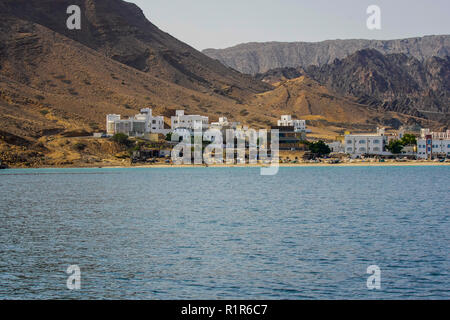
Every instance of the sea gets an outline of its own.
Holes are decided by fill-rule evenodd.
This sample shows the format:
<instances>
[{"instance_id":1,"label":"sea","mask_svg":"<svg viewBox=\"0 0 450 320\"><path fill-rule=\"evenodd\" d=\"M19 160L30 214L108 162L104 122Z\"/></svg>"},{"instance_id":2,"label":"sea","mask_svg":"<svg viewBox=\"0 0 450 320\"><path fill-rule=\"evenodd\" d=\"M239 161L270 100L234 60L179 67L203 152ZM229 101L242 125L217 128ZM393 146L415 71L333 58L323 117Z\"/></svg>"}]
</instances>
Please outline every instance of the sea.
<instances>
[{"instance_id":1,"label":"sea","mask_svg":"<svg viewBox=\"0 0 450 320\"><path fill-rule=\"evenodd\" d=\"M329 167L282 167L276 176L261 176L259 167L218 168L37 169L20 169L0 170L0 299L157 299L281 299L285 300L316 299L450 299L450 167L446 166Z\"/></svg>"}]
</instances>

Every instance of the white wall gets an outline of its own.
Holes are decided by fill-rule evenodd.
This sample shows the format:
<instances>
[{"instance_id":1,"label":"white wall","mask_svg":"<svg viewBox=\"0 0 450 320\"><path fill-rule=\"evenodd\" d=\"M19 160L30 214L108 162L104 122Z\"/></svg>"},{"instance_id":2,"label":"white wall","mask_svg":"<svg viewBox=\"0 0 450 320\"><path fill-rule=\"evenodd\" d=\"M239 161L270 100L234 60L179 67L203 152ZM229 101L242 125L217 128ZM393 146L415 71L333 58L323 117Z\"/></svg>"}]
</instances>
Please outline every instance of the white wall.
<instances>
[{"instance_id":1,"label":"white wall","mask_svg":"<svg viewBox=\"0 0 450 320\"><path fill-rule=\"evenodd\" d=\"M432 146L431 155L434 156L441 155L445 155L450 158L450 139L444 139L440 140L432 139ZM426 140L424 139L418 139L417 144L417 154L418 158L424 159L428 158L429 154L429 152L426 148Z\"/></svg>"},{"instance_id":2,"label":"white wall","mask_svg":"<svg viewBox=\"0 0 450 320\"><path fill-rule=\"evenodd\" d=\"M346 135L344 143L345 147L345 153L352 155L358 155L369 154L380 155L384 153L385 144L386 140L385 141L386 137L381 135Z\"/></svg>"}]
</instances>

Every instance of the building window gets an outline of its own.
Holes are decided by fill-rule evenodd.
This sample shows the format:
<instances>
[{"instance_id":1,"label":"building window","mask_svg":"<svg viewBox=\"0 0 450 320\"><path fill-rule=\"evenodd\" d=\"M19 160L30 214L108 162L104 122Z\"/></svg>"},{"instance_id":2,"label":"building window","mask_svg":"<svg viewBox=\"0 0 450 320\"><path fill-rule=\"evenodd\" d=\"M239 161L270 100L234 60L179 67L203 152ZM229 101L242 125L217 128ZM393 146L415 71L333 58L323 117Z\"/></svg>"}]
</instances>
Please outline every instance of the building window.
<instances>
[{"instance_id":1,"label":"building window","mask_svg":"<svg viewBox=\"0 0 450 320\"><path fill-rule=\"evenodd\" d=\"M379 152L380 150L380 148L376 147L373 149L375 152Z\"/></svg>"},{"instance_id":2,"label":"building window","mask_svg":"<svg viewBox=\"0 0 450 320\"><path fill-rule=\"evenodd\" d=\"M359 142L360 144L364 144L367 142L364 140L360 140Z\"/></svg>"},{"instance_id":3,"label":"building window","mask_svg":"<svg viewBox=\"0 0 450 320\"><path fill-rule=\"evenodd\" d=\"M359 151L364 152L366 151L366 148L362 147L359 149Z\"/></svg>"},{"instance_id":4,"label":"building window","mask_svg":"<svg viewBox=\"0 0 450 320\"><path fill-rule=\"evenodd\" d=\"M348 153L349 152L352 152L353 149L351 148L347 148Z\"/></svg>"},{"instance_id":5,"label":"building window","mask_svg":"<svg viewBox=\"0 0 450 320\"><path fill-rule=\"evenodd\" d=\"M378 140L374 140L374 144L379 144L381 142Z\"/></svg>"},{"instance_id":6,"label":"building window","mask_svg":"<svg viewBox=\"0 0 450 320\"><path fill-rule=\"evenodd\" d=\"M347 144L352 144L352 140L347 140Z\"/></svg>"}]
</instances>

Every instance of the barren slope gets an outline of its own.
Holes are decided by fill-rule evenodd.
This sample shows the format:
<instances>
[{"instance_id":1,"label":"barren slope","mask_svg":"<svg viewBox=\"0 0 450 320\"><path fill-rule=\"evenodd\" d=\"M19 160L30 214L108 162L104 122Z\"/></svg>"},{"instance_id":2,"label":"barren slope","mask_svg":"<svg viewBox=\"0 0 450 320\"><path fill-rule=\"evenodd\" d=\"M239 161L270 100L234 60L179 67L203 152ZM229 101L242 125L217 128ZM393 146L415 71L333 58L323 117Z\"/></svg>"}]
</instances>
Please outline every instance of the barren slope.
<instances>
[{"instance_id":1,"label":"barren slope","mask_svg":"<svg viewBox=\"0 0 450 320\"><path fill-rule=\"evenodd\" d=\"M403 124L419 124L433 126L437 125L434 122L411 116L404 115L393 112L384 112L380 107L380 109L357 103L356 99L343 97L332 93L325 87L306 76L302 76L295 79L283 81L275 84L276 88L268 92L256 95L252 103L262 108L266 106L265 111L271 114L281 115L282 114L291 114L296 118L309 120L308 125L313 127L313 133L318 128L328 133L331 138L337 133L348 129L355 130L372 130L377 126L388 126L396 128Z\"/></svg>"},{"instance_id":2,"label":"barren slope","mask_svg":"<svg viewBox=\"0 0 450 320\"><path fill-rule=\"evenodd\" d=\"M3 0L6 12L26 20L45 26L54 31L77 41L103 54L108 57L154 76L182 86L191 89L204 92L213 92L232 97L239 100L251 93L261 92L270 89L268 85L233 70L210 58L159 29L146 19L141 9L134 4L119 0ZM67 17L66 10L69 5L79 5L82 12L82 25L81 30L68 30L66 23Z\"/></svg>"}]
</instances>

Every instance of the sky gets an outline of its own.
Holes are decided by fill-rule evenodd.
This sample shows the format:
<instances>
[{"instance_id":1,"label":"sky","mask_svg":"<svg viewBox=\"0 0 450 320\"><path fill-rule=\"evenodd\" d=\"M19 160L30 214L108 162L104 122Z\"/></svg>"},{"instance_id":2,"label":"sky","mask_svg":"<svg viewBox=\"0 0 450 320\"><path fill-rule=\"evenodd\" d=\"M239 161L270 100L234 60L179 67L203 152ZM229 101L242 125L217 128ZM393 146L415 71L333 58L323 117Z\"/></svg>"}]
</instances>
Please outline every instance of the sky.
<instances>
[{"instance_id":1,"label":"sky","mask_svg":"<svg viewBox=\"0 0 450 320\"><path fill-rule=\"evenodd\" d=\"M196 0L192 1L180 0L126 0L135 3L141 8L148 19L162 30L199 50L210 48L224 48L247 42L286 41L304 41L311 42L335 39L395 39L435 34L450 34L450 0L305 0ZM366 25L366 21L369 16L366 12L369 5L378 5L381 10L381 30L369 30Z\"/></svg>"}]
</instances>

